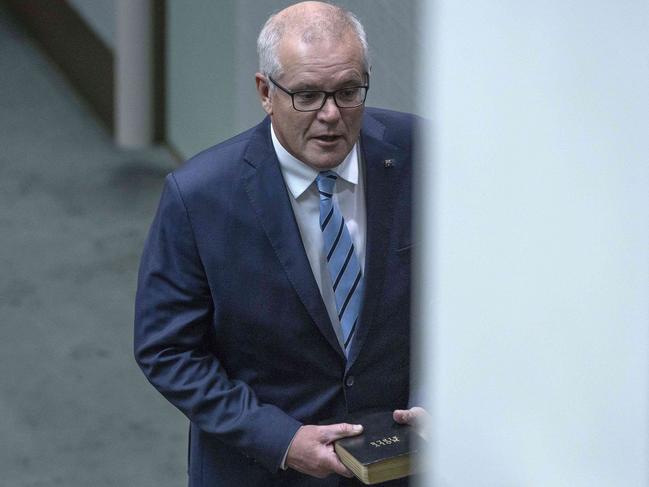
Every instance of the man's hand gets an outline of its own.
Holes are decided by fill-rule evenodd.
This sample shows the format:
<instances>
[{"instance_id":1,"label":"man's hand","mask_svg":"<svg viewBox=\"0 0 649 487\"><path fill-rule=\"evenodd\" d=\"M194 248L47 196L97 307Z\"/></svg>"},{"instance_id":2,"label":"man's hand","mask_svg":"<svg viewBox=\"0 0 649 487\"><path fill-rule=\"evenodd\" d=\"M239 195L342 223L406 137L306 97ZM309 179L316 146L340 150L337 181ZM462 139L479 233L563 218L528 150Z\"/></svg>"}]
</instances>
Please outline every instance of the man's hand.
<instances>
[{"instance_id":1,"label":"man's hand","mask_svg":"<svg viewBox=\"0 0 649 487\"><path fill-rule=\"evenodd\" d=\"M300 472L319 478L323 478L333 473L348 477L354 476L340 461L334 450L333 442L341 438L358 435L362 432L362 426L343 423L325 426L305 425L300 428L295 435L287 454L286 465Z\"/></svg>"},{"instance_id":2,"label":"man's hand","mask_svg":"<svg viewBox=\"0 0 649 487\"><path fill-rule=\"evenodd\" d=\"M405 410L395 410L393 413L393 418L397 423L410 425L414 427L417 432L424 440L428 440L430 420L430 416L426 410L420 407L415 407Z\"/></svg>"}]
</instances>

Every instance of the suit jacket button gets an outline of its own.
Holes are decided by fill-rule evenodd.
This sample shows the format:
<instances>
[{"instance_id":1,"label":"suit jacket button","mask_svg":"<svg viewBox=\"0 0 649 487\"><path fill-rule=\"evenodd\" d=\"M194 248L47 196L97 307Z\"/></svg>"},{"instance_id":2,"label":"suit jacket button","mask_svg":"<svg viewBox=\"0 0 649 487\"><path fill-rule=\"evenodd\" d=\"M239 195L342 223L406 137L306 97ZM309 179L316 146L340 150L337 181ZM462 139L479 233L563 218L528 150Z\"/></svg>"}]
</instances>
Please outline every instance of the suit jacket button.
<instances>
[{"instance_id":1,"label":"suit jacket button","mask_svg":"<svg viewBox=\"0 0 649 487\"><path fill-rule=\"evenodd\" d=\"M355 376L351 375L347 377L345 383L347 387L350 387L354 385L354 377Z\"/></svg>"}]
</instances>

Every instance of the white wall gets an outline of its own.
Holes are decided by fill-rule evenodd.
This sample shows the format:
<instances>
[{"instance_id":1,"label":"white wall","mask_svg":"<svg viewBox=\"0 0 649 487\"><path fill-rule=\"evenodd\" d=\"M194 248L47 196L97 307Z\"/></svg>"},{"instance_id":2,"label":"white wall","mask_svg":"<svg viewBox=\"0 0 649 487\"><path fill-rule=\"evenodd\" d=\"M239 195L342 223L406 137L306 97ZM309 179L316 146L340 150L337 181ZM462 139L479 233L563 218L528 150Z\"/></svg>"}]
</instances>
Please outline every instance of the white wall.
<instances>
[{"instance_id":1,"label":"white wall","mask_svg":"<svg viewBox=\"0 0 649 487\"><path fill-rule=\"evenodd\" d=\"M589 0L529 2L482 0L437 0L426 19L427 43L435 46L435 57L424 57L423 84L429 87L430 108L437 128L423 185L429 198L422 241L429 254L424 260L423 280L432 294L422 301L428 340L424 353L433 403L433 472L426 486L649 486L649 155L649 4L644 0Z\"/></svg>"},{"instance_id":2,"label":"white wall","mask_svg":"<svg viewBox=\"0 0 649 487\"><path fill-rule=\"evenodd\" d=\"M115 0L67 0L67 3L76 10L105 44L110 48L114 48L115 44L115 34L116 28L115 23L116 13L116 7Z\"/></svg>"}]
</instances>

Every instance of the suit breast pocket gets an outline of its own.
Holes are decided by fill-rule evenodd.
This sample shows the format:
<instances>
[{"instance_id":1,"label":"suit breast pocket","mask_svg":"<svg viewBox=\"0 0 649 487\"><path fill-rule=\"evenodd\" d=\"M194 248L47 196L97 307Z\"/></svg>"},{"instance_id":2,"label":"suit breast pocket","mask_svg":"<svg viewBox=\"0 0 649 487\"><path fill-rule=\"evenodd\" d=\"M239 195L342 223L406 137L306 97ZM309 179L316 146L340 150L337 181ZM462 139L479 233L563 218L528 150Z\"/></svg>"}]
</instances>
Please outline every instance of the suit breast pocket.
<instances>
[{"instance_id":1,"label":"suit breast pocket","mask_svg":"<svg viewBox=\"0 0 649 487\"><path fill-rule=\"evenodd\" d=\"M402 255L406 254L410 255L411 250L418 248L416 243L404 243L406 244L399 245L396 249L395 251L397 255Z\"/></svg>"}]
</instances>

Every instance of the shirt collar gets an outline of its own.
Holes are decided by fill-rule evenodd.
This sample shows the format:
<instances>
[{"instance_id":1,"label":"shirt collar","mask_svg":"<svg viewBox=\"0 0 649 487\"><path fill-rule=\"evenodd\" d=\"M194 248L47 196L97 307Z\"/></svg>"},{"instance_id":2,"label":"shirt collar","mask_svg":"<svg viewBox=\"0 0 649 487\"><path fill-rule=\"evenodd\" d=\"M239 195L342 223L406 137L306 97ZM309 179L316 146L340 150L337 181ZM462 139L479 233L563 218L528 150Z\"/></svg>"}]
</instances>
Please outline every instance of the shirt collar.
<instances>
[{"instance_id":1,"label":"shirt collar","mask_svg":"<svg viewBox=\"0 0 649 487\"><path fill-rule=\"evenodd\" d=\"M282 145L277 138L271 122L271 135L273 146L278 158L283 177L289 190L296 200L304 193L317 177L320 172L291 155ZM332 170L336 172L340 178L354 185L358 184L359 173L358 160L358 141L350 152L342 162Z\"/></svg>"}]
</instances>

